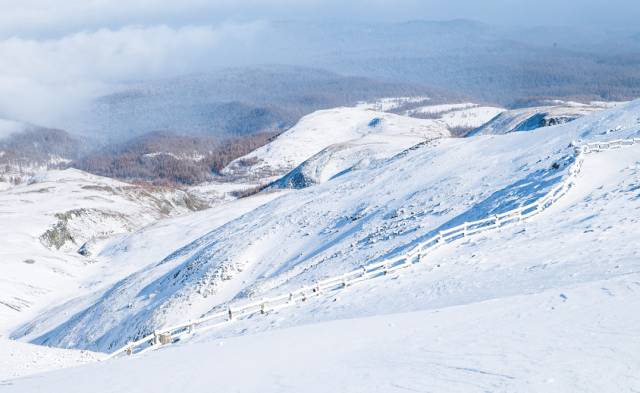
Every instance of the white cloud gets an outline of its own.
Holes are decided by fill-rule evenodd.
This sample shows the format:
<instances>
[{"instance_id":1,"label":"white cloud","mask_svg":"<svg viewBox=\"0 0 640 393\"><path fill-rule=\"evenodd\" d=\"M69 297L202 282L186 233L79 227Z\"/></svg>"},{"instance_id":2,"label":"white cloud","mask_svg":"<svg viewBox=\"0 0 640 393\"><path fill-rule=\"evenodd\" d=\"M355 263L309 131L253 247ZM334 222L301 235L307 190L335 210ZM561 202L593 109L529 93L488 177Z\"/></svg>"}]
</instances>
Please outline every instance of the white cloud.
<instances>
[{"instance_id":1,"label":"white cloud","mask_svg":"<svg viewBox=\"0 0 640 393\"><path fill-rule=\"evenodd\" d=\"M254 37L265 27L264 23L255 22L240 24L223 24L217 27L205 26L189 26L178 28L163 26L144 27L128 26L117 30L101 29L91 32L78 32L55 39L38 40L13 37L0 41L0 116L40 122L53 122L67 110L72 110L80 103L96 95L108 91L110 87L124 80L156 78L201 71L219 64L219 59L226 59L231 51L247 49L253 44Z\"/></svg>"}]
</instances>

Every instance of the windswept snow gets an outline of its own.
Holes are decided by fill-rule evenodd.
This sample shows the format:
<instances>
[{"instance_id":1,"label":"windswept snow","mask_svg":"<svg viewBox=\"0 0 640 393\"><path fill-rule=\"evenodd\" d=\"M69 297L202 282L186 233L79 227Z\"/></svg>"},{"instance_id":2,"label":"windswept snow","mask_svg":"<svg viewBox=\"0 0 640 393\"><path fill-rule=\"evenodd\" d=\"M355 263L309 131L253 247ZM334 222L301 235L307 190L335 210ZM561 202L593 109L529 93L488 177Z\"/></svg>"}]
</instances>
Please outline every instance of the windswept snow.
<instances>
[{"instance_id":1,"label":"windswept snow","mask_svg":"<svg viewBox=\"0 0 640 393\"><path fill-rule=\"evenodd\" d=\"M517 131L528 131L543 127L551 126L570 122L587 115L624 104L616 102L600 102L596 101L586 104L573 102L553 101L553 105L536 107L529 107L505 111L500 114L491 121L479 128L473 131L473 135L500 134L504 134Z\"/></svg>"},{"instance_id":2,"label":"windswept snow","mask_svg":"<svg viewBox=\"0 0 640 393\"><path fill-rule=\"evenodd\" d=\"M103 354L80 350L72 350L46 347L4 339L0 337L0 390L4 389L2 381L25 376L37 373L76 366L96 361L104 357Z\"/></svg>"},{"instance_id":3,"label":"windswept snow","mask_svg":"<svg viewBox=\"0 0 640 393\"><path fill-rule=\"evenodd\" d=\"M415 96L413 97L390 97L382 98L372 102L359 102L356 106L357 108L364 109L372 110L382 112L387 112L395 110L400 108L406 105L416 104L420 104L432 100L428 97L424 96Z\"/></svg>"},{"instance_id":4,"label":"windswept snow","mask_svg":"<svg viewBox=\"0 0 640 393\"><path fill-rule=\"evenodd\" d=\"M241 176L272 176L276 178L290 171L312 157L326 149L331 152L338 151L355 146L358 151L366 150L378 157L387 157L418 143L450 135L443 124L431 120L415 119L388 113L379 112L358 108L349 108L345 107L315 112L305 117L297 124L270 143L234 161L223 170L223 174ZM341 169L346 166L337 164ZM355 163L349 160L350 165Z\"/></svg>"},{"instance_id":5,"label":"windswept snow","mask_svg":"<svg viewBox=\"0 0 640 393\"><path fill-rule=\"evenodd\" d=\"M71 347L109 350L163 326L194 318L233 298L260 295L275 291L283 291L375 261L379 258L401 252L440 229L505 211L528 203L545 194L547 190L561 180L574 156L571 142L639 136L640 100L625 106L575 121L569 124L528 133L458 139L439 139L406 151L389 159L377 161L320 185L284 195L212 231L188 245L119 282L86 307L71 307L67 311L74 317L52 329L47 315L15 334L38 342Z\"/></svg>"},{"instance_id":6,"label":"windswept snow","mask_svg":"<svg viewBox=\"0 0 640 393\"><path fill-rule=\"evenodd\" d=\"M280 327L286 327L336 319L433 309L555 290L560 300L567 299L559 294L566 288L612 280L640 288L640 253L636 240L640 217L640 145L589 155L574 187L552 207L537 216L522 223L483 233L437 249L410 270L402 271L399 278L380 278L358 284L337 293L309 300L304 304L274 313L272 318L246 320L209 334L215 336L237 335L241 331L257 332ZM259 293L268 297L287 291L286 286ZM640 327L635 330L640 340ZM610 292L602 288L603 293L608 296Z\"/></svg>"},{"instance_id":7,"label":"windswept snow","mask_svg":"<svg viewBox=\"0 0 640 393\"><path fill-rule=\"evenodd\" d=\"M431 115L441 115L441 114L459 110L472 108L478 106L473 103L458 103L456 104L447 104L431 105L423 106L409 110L404 113L407 115L426 114Z\"/></svg>"},{"instance_id":8,"label":"windswept snow","mask_svg":"<svg viewBox=\"0 0 640 393\"><path fill-rule=\"evenodd\" d=\"M32 300L27 304L18 303L18 307L7 307L3 312L7 314L6 323L25 320L27 316L33 317L33 307L40 312L44 305L48 305L50 310L46 313L48 325L54 326L68 319L72 309L79 307L86 307L102 295L103 291L124 277L148 266L213 230L275 198L285 193L267 193L228 202L213 208L177 217L160 220L135 232L112 237L96 244L90 265L84 257L71 254L61 255L51 251L42 254L34 253L33 263L23 263L20 254L14 255L15 263L2 266L12 273L1 279L3 300L6 307L22 299ZM72 299L58 307L53 306L68 298ZM29 331L34 327L29 323L22 331ZM21 310L28 315L17 315ZM42 321L35 324L41 327ZM6 262L13 262L9 257Z\"/></svg>"},{"instance_id":9,"label":"windswept snow","mask_svg":"<svg viewBox=\"0 0 640 393\"><path fill-rule=\"evenodd\" d=\"M74 169L61 171L47 171L33 177L29 183L14 187L0 192L0 269L0 329L25 318L49 302L75 293L77 283L93 260L92 255L94 245L103 239L118 234L129 232L162 218L191 211L197 203L186 193L179 191L150 191L140 187L93 175Z\"/></svg>"},{"instance_id":10,"label":"windswept snow","mask_svg":"<svg viewBox=\"0 0 640 393\"><path fill-rule=\"evenodd\" d=\"M489 106L483 106L472 103L459 103L457 104L447 104L424 106L405 111L405 115L422 118L437 119L445 123L450 130L454 131L474 129L487 123L505 110L504 108Z\"/></svg>"},{"instance_id":11,"label":"windswept snow","mask_svg":"<svg viewBox=\"0 0 640 393\"><path fill-rule=\"evenodd\" d=\"M474 392L563 392L573 391L613 392L632 391L640 382L638 375L640 340L636 327L640 325L640 314L629 311L640 308L640 286L631 284L637 276L621 278L547 291L532 295L522 295L436 310L336 321L170 348L137 359L122 359L5 382L2 387L7 393L40 391L73 393L126 391L131 393L215 390L245 392L396 392L419 391Z\"/></svg>"},{"instance_id":12,"label":"windswept snow","mask_svg":"<svg viewBox=\"0 0 640 393\"><path fill-rule=\"evenodd\" d=\"M640 144L588 155L576 183L561 200L533 218L458 241L435 250L411 268L309 298L290 307L239 320L184 338L176 345L147 354L0 383L8 391L145 391L218 389L244 391L533 391L557 392L578 391L619 392L640 388L640 316L630 311L640 307L640 252L636 244L640 219ZM237 165L277 172L296 168L275 185L304 189L266 192L209 210L166 220L95 245L93 272L77 285L78 296L49 309L12 332L12 338L63 347L109 351L160 328L193 319L224 307L229 301L251 301L287 292L405 251L443 229L513 209L539 199L567 176L567 169L575 160L575 144L640 136L640 100L557 125L528 132L458 138L435 138L430 125L407 132L405 118L347 107L313 114L252 157ZM335 124L323 134L312 124ZM442 131L442 120L428 121ZM25 266L42 266L20 261Z\"/></svg>"}]
</instances>

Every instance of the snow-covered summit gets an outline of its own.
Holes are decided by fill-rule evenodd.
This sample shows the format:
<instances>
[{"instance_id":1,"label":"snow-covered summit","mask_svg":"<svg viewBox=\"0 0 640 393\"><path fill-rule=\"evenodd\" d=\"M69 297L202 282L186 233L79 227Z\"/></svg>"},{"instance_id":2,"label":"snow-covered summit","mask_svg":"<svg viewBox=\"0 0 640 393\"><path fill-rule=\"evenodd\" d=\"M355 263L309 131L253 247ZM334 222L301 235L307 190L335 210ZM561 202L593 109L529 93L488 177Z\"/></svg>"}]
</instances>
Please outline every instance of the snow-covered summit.
<instances>
[{"instance_id":1,"label":"snow-covered summit","mask_svg":"<svg viewBox=\"0 0 640 393\"><path fill-rule=\"evenodd\" d=\"M593 102L586 104L574 102L556 101L551 101L552 105L531 107L503 111L490 121L473 131L471 135L504 134L519 131L530 131L538 128L551 126L570 122L587 115L608 109L625 103L611 102Z\"/></svg>"},{"instance_id":2,"label":"snow-covered summit","mask_svg":"<svg viewBox=\"0 0 640 393\"><path fill-rule=\"evenodd\" d=\"M235 160L223 170L223 174L241 176L270 176L277 177L283 175L330 146L342 144L355 145L377 145L387 154L391 154L420 142L451 135L442 123L431 120L415 119L388 113L372 111L362 108L341 107L333 109L318 111L304 117L293 127L268 144L243 157Z\"/></svg>"}]
</instances>

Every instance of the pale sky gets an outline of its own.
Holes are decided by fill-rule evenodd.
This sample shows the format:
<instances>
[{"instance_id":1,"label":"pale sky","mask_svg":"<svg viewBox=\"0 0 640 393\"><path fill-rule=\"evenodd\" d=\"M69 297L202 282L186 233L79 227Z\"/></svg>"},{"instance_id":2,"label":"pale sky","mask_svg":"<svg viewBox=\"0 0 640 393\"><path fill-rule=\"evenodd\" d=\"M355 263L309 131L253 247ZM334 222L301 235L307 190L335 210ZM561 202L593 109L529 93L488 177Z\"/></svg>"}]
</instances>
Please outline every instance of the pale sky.
<instances>
[{"instance_id":1,"label":"pale sky","mask_svg":"<svg viewBox=\"0 0 640 393\"><path fill-rule=\"evenodd\" d=\"M36 35L47 36L87 29L92 30L103 27L115 29L128 25L150 25L165 24L173 26L216 24L225 21L243 21L261 19L329 19L390 22L414 19L440 20L447 19L471 19L491 23L515 25L580 25L584 24L607 25L636 25L640 15L640 2L633 0L368 0L171 0L0 0L0 35L5 37L13 35L31 36Z\"/></svg>"}]
</instances>

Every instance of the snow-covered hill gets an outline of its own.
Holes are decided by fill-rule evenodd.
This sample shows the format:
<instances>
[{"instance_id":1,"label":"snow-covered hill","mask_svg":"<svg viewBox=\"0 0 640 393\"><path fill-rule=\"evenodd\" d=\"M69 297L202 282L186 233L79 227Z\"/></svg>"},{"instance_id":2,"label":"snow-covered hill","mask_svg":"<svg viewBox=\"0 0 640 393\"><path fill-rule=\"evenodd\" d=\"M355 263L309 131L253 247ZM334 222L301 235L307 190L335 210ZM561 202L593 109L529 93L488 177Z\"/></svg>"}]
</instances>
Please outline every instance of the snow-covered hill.
<instances>
[{"instance_id":1,"label":"snow-covered hill","mask_svg":"<svg viewBox=\"0 0 640 393\"><path fill-rule=\"evenodd\" d=\"M82 151L88 148L88 144L82 144L80 140L61 130L47 128L24 123L4 120L0 119L0 190L10 188L15 185L24 183L37 173L49 169L59 168L70 162Z\"/></svg>"},{"instance_id":2,"label":"snow-covered hill","mask_svg":"<svg viewBox=\"0 0 640 393\"><path fill-rule=\"evenodd\" d=\"M88 174L78 170L69 169L61 171L46 171L32 177L29 182L0 192L0 257L2 273L0 277L0 330L24 319L46 304L76 293L78 282L91 268L94 250L102 240L115 235L132 231L164 217L190 212L204 207L198 199L184 191L142 187Z\"/></svg>"},{"instance_id":3,"label":"snow-covered hill","mask_svg":"<svg viewBox=\"0 0 640 393\"><path fill-rule=\"evenodd\" d=\"M420 118L438 119L445 123L452 132L458 134L463 134L468 131L482 126L506 110L503 108L492 106L483 106L472 103L459 103L457 104L446 104L422 106L405 111L404 115Z\"/></svg>"},{"instance_id":4,"label":"snow-covered hill","mask_svg":"<svg viewBox=\"0 0 640 393\"><path fill-rule=\"evenodd\" d=\"M591 391L616 393L633 390L638 383L640 341L638 337L639 313L629 312L640 307L637 276L625 277L453 307L311 324L289 329L279 329L260 334L245 332L242 336L168 348L139 358L127 358L13 380L0 385L6 393L29 393L37 391L76 393L201 391L214 390L245 392L403 392L409 391L482 392L541 392L558 393ZM279 321L288 315L266 316L265 321ZM329 305L334 309L343 307L341 298ZM390 282L400 287L400 278ZM408 302L412 295L405 293Z\"/></svg>"},{"instance_id":5,"label":"snow-covered hill","mask_svg":"<svg viewBox=\"0 0 640 393\"><path fill-rule=\"evenodd\" d=\"M72 350L39 346L0 338L0 389L4 385L2 381L9 379L25 376L41 372L80 365L92 362L104 358L103 354L80 350Z\"/></svg>"},{"instance_id":6,"label":"snow-covered hill","mask_svg":"<svg viewBox=\"0 0 640 393\"><path fill-rule=\"evenodd\" d=\"M306 116L297 124L270 143L245 156L233 161L222 173L231 176L255 177L275 179L285 174L319 153L323 153L321 157L316 158L316 167L319 162L326 162L329 156L339 154L326 169L329 173L318 173L317 178L324 179L357 163L358 158L365 156L372 158L388 157L420 142L448 136L449 132L443 124L432 120L414 119L389 113L377 112L362 108L341 107L329 110L318 111ZM316 168L315 172L323 172L325 168ZM354 151L355 158L350 159L351 151Z\"/></svg>"},{"instance_id":7,"label":"snow-covered hill","mask_svg":"<svg viewBox=\"0 0 640 393\"><path fill-rule=\"evenodd\" d=\"M312 297L297 306L236 322L206 333L197 333L184 345L176 345L144 356L122 359L10 381L5 386L7 392L51 391L56 392L162 391L219 389L247 392L408 391L484 392L488 391L549 392L586 391L611 392L632 391L640 382L636 370L640 369L640 316L632 311L640 307L640 260L635 242L640 210L640 145L628 148L589 155L574 188L561 200L536 218L440 248L411 270L385 276L344 289L338 293ZM618 116L608 116L599 124L627 124L621 136L639 135L640 125ZM584 123L574 130L584 137L596 137ZM541 139L553 138L551 130L540 130Z\"/></svg>"},{"instance_id":8,"label":"snow-covered hill","mask_svg":"<svg viewBox=\"0 0 640 393\"><path fill-rule=\"evenodd\" d=\"M540 197L561 180L574 157L571 142L639 136L640 101L622 107L590 116L561 126L542 129L535 132L457 139L439 139L408 150L389 159L376 161L319 185L283 195L223 225L123 280L90 301L67 305L41 317L13 335L57 346L109 350L163 326L197 317L231 299L286 291L405 250L443 228L505 211L528 203ZM73 316L62 324L57 317L62 311ZM467 302L483 298L478 294L469 294ZM419 302L410 307L421 308Z\"/></svg>"},{"instance_id":9,"label":"snow-covered hill","mask_svg":"<svg viewBox=\"0 0 640 393\"><path fill-rule=\"evenodd\" d=\"M489 122L479 127L470 134L475 135L498 134L504 134L517 131L530 131L538 128L556 125L566 123L590 114L614 107L623 103L611 102L593 102L585 104L575 102L553 101L552 105L520 108L501 112Z\"/></svg>"}]
</instances>

